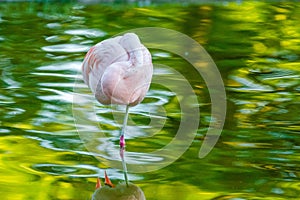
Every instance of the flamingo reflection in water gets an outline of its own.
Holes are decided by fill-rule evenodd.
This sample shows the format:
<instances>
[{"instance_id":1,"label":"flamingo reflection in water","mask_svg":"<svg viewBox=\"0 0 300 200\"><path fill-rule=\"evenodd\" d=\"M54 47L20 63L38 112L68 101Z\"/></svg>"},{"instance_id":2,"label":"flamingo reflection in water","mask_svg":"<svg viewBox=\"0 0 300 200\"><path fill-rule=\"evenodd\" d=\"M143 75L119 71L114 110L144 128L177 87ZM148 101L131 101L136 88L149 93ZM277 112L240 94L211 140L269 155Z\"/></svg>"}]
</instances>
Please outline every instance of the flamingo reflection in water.
<instances>
[{"instance_id":1,"label":"flamingo reflection in water","mask_svg":"<svg viewBox=\"0 0 300 200\"><path fill-rule=\"evenodd\" d=\"M118 36L113 38L107 39L95 45L89 50L84 59L82 69L84 82L89 86L98 101L103 104L114 104L125 105L126 109L122 128L120 136L120 155L122 160L125 182L127 187L131 188L133 185L128 183L126 163L124 159L125 143L125 133L130 106L134 106L140 103L144 98L150 86L153 72L153 68L151 55L147 48L141 43L137 35L133 33L127 33L122 36ZM112 189L114 192L118 187L117 185L116 189Z\"/></svg>"}]
</instances>

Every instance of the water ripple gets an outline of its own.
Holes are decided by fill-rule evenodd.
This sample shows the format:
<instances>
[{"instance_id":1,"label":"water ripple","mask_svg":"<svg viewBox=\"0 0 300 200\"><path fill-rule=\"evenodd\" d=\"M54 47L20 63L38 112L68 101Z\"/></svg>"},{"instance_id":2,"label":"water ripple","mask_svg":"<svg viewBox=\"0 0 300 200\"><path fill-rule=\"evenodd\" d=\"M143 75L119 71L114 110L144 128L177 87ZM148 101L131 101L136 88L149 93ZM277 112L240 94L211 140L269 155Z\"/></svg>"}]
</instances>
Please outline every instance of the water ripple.
<instances>
[{"instance_id":1,"label":"water ripple","mask_svg":"<svg viewBox=\"0 0 300 200\"><path fill-rule=\"evenodd\" d=\"M36 70L43 71L43 70L48 71L77 71L75 72L81 71L81 67L82 63L77 61L72 61L74 62L62 62L56 63L49 65L41 66L36 68Z\"/></svg>"},{"instance_id":2,"label":"water ripple","mask_svg":"<svg viewBox=\"0 0 300 200\"><path fill-rule=\"evenodd\" d=\"M87 52L89 50L90 46L77 44L58 44L56 45L46 46L42 47L42 50L48 52L55 53L53 52L60 53L70 53Z\"/></svg>"},{"instance_id":3,"label":"water ripple","mask_svg":"<svg viewBox=\"0 0 300 200\"><path fill-rule=\"evenodd\" d=\"M55 95L48 95L38 96L37 98L42 100L45 101L60 101L68 103L73 103L73 94L69 92L65 92L58 90L47 88L43 88L40 90L49 91L53 93L55 93Z\"/></svg>"},{"instance_id":4,"label":"water ripple","mask_svg":"<svg viewBox=\"0 0 300 200\"><path fill-rule=\"evenodd\" d=\"M71 35L77 35L84 36L88 38L105 37L103 36L107 35L107 33L103 31L95 29L75 29L71 30L66 30L65 33Z\"/></svg>"},{"instance_id":5,"label":"water ripple","mask_svg":"<svg viewBox=\"0 0 300 200\"><path fill-rule=\"evenodd\" d=\"M229 88L230 90L240 92L271 92L275 90L270 86L268 85L263 85L256 82L248 78L237 76L233 76L233 75L229 78L235 81L239 84L240 84L240 87L233 88Z\"/></svg>"},{"instance_id":6,"label":"water ripple","mask_svg":"<svg viewBox=\"0 0 300 200\"><path fill-rule=\"evenodd\" d=\"M73 177L97 177L99 173L99 168L89 165L82 165L84 164L78 165L68 165L50 164L36 164L32 166L32 168L38 171L40 171L53 175L61 175Z\"/></svg>"}]
</instances>

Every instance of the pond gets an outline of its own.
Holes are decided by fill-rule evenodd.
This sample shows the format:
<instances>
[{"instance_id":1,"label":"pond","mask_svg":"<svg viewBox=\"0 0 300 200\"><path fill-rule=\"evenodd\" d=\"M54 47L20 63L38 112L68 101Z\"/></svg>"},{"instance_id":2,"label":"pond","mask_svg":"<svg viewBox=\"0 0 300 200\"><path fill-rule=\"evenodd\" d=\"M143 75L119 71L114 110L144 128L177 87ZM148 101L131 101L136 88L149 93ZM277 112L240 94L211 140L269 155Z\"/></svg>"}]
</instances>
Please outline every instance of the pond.
<instances>
[{"instance_id":1,"label":"pond","mask_svg":"<svg viewBox=\"0 0 300 200\"><path fill-rule=\"evenodd\" d=\"M57 3L47 2L0 2L0 156L0 196L5 199L28 200L40 199L47 200L89 200L95 189L96 177L103 178L105 169L114 184L123 181L123 173L120 166L118 150L118 138L124 114L124 106L104 106L97 102L81 78L81 64L88 49L100 41L125 32L136 31L151 53L154 65L154 75L150 89L141 105L130 108L126 151L130 181L139 186L144 192L147 200L168 200L229 199L233 200L252 199L297 199L300 194L300 37L300 3L286 2L278 3L231 1L217 1L213 3L182 2L162 3L148 1L113 3L99 3L88 1ZM199 156L199 151L208 138L209 131L214 129L212 124L218 128L210 135L213 140L205 155ZM211 67L200 62L194 65L186 58L195 56L197 60L208 59ZM176 37L165 35L165 30L187 38L184 43ZM189 46L186 41L196 42L199 46ZM197 50L203 46L198 58ZM166 149L170 143L176 145ZM157 31L146 27L156 27ZM214 114L215 109L220 116ZM222 130L220 137L218 130Z\"/></svg>"}]
</instances>

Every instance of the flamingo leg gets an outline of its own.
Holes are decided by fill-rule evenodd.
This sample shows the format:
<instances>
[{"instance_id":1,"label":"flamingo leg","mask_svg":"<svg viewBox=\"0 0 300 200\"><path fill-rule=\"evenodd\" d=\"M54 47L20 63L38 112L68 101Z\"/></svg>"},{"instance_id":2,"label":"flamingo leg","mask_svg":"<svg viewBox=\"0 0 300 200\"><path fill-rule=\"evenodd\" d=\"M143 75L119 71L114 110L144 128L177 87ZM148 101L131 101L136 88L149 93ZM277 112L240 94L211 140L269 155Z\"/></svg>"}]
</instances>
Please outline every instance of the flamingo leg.
<instances>
[{"instance_id":1,"label":"flamingo leg","mask_svg":"<svg viewBox=\"0 0 300 200\"><path fill-rule=\"evenodd\" d=\"M121 132L120 139L120 145L121 149L123 147L125 147L125 133L128 119L129 111L129 105L126 105L126 109L124 118L123 125Z\"/></svg>"},{"instance_id":2,"label":"flamingo leg","mask_svg":"<svg viewBox=\"0 0 300 200\"><path fill-rule=\"evenodd\" d=\"M124 156L125 152L125 134L127 123L129 112L129 105L126 105L126 110L124 118L123 125L121 132L120 139L120 155L122 162L124 176L127 187L128 185L128 179L127 172L127 168Z\"/></svg>"}]
</instances>

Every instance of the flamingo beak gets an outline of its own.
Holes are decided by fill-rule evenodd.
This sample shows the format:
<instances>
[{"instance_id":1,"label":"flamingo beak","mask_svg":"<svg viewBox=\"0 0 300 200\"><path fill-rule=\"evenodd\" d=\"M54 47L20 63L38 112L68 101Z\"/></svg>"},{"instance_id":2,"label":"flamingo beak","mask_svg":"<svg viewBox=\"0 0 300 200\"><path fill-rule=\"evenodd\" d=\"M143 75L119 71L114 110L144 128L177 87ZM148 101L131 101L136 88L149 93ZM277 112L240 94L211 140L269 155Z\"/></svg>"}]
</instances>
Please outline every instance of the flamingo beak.
<instances>
[{"instance_id":1,"label":"flamingo beak","mask_svg":"<svg viewBox=\"0 0 300 200\"><path fill-rule=\"evenodd\" d=\"M101 182L98 176L96 185L95 189L101 188Z\"/></svg>"},{"instance_id":2,"label":"flamingo beak","mask_svg":"<svg viewBox=\"0 0 300 200\"><path fill-rule=\"evenodd\" d=\"M110 180L106 173L106 170L105 173L105 185L107 185L113 188L116 186L110 181Z\"/></svg>"}]
</instances>

